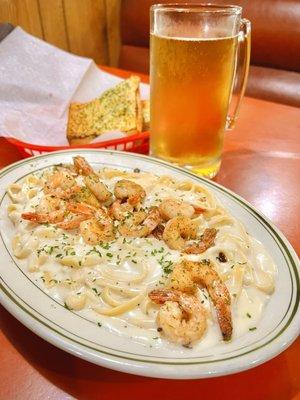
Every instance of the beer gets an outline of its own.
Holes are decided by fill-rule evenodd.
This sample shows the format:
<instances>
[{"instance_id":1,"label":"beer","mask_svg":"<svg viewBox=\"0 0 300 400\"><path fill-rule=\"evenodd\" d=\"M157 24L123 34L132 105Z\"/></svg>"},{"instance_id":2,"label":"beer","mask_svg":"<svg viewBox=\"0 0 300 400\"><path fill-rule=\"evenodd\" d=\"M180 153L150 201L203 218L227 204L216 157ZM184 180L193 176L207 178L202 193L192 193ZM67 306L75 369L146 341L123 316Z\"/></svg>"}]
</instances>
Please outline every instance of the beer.
<instances>
[{"instance_id":1,"label":"beer","mask_svg":"<svg viewBox=\"0 0 300 400\"><path fill-rule=\"evenodd\" d=\"M234 74L237 40L237 36L211 39L205 38L185 38L167 37L151 34L151 74L151 121L150 125L151 139L151 153L159 158L187 167L206 176L214 176L220 167L220 159L223 146L223 139Z\"/></svg>"}]
</instances>

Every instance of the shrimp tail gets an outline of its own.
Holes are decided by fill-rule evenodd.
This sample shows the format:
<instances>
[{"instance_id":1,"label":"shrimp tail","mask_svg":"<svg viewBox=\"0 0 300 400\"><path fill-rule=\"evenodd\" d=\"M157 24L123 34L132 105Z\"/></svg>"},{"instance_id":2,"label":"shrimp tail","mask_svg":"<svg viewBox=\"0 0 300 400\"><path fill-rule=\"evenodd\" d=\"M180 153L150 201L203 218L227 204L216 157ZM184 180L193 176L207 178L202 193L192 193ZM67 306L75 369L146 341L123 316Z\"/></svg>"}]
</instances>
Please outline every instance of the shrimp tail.
<instances>
[{"instance_id":1,"label":"shrimp tail","mask_svg":"<svg viewBox=\"0 0 300 400\"><path fill-rule=\"evenodd\" d=\"M218 322L219 324L223 339L227 341L231 340L233 327L232 326L232 320L231 315L230 304L225 305L220 302L215 302L217 303L214 303L216 309Z\"/></svg>"},{"instance_id":2,"label":"shrimp tail","mask_svg":"<svg viewBox=\"0 0 300 400\"><path fill-rule=\"evenodd\" d=\"M89 216L93 216L94 214L97 210L96 208L86 203L82 202L78 203L79 202L71 202L67 204L67 208L69 212L70 211L76 214L81 214Z\"/></svg>"},{"instance_id":3,"label":"shrimp tail","mask_svg":"<svg viewBox=\"0 0 300 400\"><path fill-rule=\"evenodd\" d=\"M21 216L23 219L28 220L34 222L41 222L42 219L44 219L39 216L42 214L38 214L34 212L28 212L26 213L22 213ZM45 221L43 222L47 222L47 216L45 213Z\"/></svg>"},{"instance_id":4,"label":"shrimp tail","mask_svg":"<svg viewBox=\"0 0 300 400\"><path fill-rule=\"evenodd\" d=\"M42 224L43 223L57 223L62 221L64 217L64 210L57 210L59 211L55 211L48 213L38 213L32 212L22 213L21 217L26 220L33 222Z\"/></svg>"},{"instance_id":5,"label":"shrimp tail","mask_svg":"<svg viewBox=\"0 0 300 400\"><path fill-rule=\"evenodd\" d=\"M151 291L148 295L149 297L154 303L159 304L163 304L167 301L177 301L178 295L177 296L177 291L173 290L161 289Z\"/></svg>"},{"instance_id":6,"label":"shrimp tail","mask_svg":"<svg viewBox=\"0 0 300 400\"><path fill-rule=\"evenodd\" d=\"M87 161L83 157L79 156L75 156L74 158L73 156L73 161L76 172L81 175L89 175L94 173L94 171L93 169Z\"/></svg>"},{"instance_id":7,"label":"shrimp tail","mask_svg":"<svg viewBox=\"0 0 300 400\"><path fill-rule=\"evenodd\" d=\"M211 276L211 280L210 284L205 284L204 278L200 279L201 283L205 285L215 307L218 321L221 332L224 340L229 341L232 335L232 326L231 303L230 296L228 290L226 286L221 280L218 275L211 266L207 266L204 264L201 268L205 271L203 275L208 275L207 269L210 268L209 275Z\"/></svg>"},{"instance_id":8,"label":"shrimp tail","mask_svg":"<svg viewBox=\"0 0 300 400\"><path fill-rule=\"evenodd\" d=\"M137 195L133 195L127 198L129 199L127 200L130 205L133 206L137 206L139 204L140 200L140 195L136 194Z\"/></svg>"},{"instance_id":9,"label":"shrimp tail","mask_svg":"<svg viewBox=\"0 0 300 400\"><path fill-rule=\"evenodd\" d=\"M204 252L209 248L213 246L217 234L217 230L214 228L206 228L199 242L193 245L189 245L184 249L185 253L192 254L200 254Z\"/></svg>"},{"instance_id":10,"label":"shrimp tail","mask_svg":"<svg viewBox=\"0 0 300 400\"><path fill-rule=\"evenodd\" d=\"M201 214L206 212L207 210L204 208L196 206L194 206L194 210L195 214Z\"/></svg>"}]
</instances>

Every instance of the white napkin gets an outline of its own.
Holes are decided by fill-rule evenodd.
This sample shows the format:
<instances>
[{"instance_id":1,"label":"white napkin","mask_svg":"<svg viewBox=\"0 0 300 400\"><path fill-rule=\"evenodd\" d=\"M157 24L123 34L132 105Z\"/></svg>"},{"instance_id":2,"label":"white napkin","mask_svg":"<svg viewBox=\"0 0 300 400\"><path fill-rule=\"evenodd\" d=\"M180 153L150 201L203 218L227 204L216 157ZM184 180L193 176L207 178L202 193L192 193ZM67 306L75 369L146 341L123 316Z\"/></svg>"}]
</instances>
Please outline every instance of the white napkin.
<instances>
[{"instance_id":1,"label":"white napkin","mask_svg":"<svg viewBox=\"0 0 300 400\"><path fill-rule=\"evenodd\" d=\"M47 145L67 145L66 133L67 115L69 104L73 101L89 101L98 96L107 89L119 83L122 79L100 70L92 60L70 54L28 34L17 26L0 44L0 136L13 137L28 143ZM117 131L100 136L97 140L106 140L124 136ZM149 85L141 84L141 95L143 99L149 98Z\"/></svg>"}]
</instances>

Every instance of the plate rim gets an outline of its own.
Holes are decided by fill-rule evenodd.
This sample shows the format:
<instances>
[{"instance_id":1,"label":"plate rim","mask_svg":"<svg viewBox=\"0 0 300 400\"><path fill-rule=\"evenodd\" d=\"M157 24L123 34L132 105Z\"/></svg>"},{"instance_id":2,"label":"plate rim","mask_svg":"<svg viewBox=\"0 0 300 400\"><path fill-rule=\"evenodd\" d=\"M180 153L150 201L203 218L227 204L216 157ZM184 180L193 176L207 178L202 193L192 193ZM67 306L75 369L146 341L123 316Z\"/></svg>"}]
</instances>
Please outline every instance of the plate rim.
<instances>
[{"instance_id":1,"label":"plate rim","mask_svg":"<svg viewBox=\"0 0 300 400\"><path fill-rule=\"evenodd\" d=\"M143 364L147 368L153 367L153 362L146 360L134 360L131 358L126 358L132 371L124 371L123 360L119 363L112 359L108 360L106 355L102 356L102 352L97 356L91 357L91 354L84 354L86 351L78 352L77 346L85 346L81 344L77 344L74 349L71 344L66 342L73 341L72 338L58 339L56 334L61 335L59 332L55 334L51 333L51 328L44 326L42 321L36 319L38 325L43 325L43 327L39 326L38 333L33 328L32 324L29 324L25 315L17 304L17 311L12 304L13 300L2 296L4 292L2 287L0 294L0 301L8 311L18 319L24 325L47 341L64 350L72 354L91 362L124 372L139 374L144 376L177 378L203 378L213 376L225 375L251 368L260 364L274 357L290 345L298 336L300 329L300 323L299 327L291 325L293 321L300 319L299 306L299 295L298 290L296 300L297 308L292 316L285 331L292 331L281 345L274 349L264 356L255 360L249 365L235 367L227 369L223 367L219 368L211 373L201 374L201 372L192 376L186 376L190 374L184 374L180 377L177 372L170 375L170 371L164 375L160 372L155 375L155 371L149 371L133 365L134 363ZM295 265L295 274L298 278L296 289L299 288L299 261L296 253L289 242L282 233L270 220L243 198L229 189L217 183L198 176L192 172L158 159L144 155L113 150L93 149L69 149L54 152L49 154L44 154L21 160L7 166L0 171L0 177L6 174L9 170L14 169L25 163L32 162L44 158L50 158L56 154L79 153L103 153L116 154L134 159L142 158L156 163L165 165L169 168L176 170L183 175L187 176L189 175L201 182L202 180L209 185L217 188L229 196L231 200L238 200L241 206L248 212L250 210L256 214L262 222L267 223L269 235L273 231L281 242L285 254ZM161 367L168 366L187 368L192 364L161 363L157 361L157 365ZM248 356L246 352L242 356L236 355L237 359ZM280 331L272 340L277 339L281 335ZM36 318L30 315L25 311L31 320ZM269 348L269 342L261 346ZM120 357L110 354L108 358ZM251 351L253 352L260 351L260 347ZM220 360L219 366L226 361ZM202 365L198 361L193 364ZM272 234L272 240L275 241L275 239ZM215 361L209 362L213 365Z\"/></svg>"}]
</instances>

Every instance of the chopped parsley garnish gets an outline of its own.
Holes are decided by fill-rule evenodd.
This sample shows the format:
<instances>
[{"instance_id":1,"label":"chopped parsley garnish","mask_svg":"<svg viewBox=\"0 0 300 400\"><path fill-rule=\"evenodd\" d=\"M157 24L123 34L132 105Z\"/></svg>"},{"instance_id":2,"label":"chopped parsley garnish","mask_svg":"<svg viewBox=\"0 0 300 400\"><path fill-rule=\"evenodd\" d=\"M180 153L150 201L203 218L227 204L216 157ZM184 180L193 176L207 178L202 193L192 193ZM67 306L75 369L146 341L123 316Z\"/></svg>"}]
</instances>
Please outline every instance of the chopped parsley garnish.
<instances>
[{"instance_id":1,"label":"chopped parsley garnish","mask_svg":"<svg viewBox=\"0 0 300 400\"><path fill-rule=\"evenodd\" d=\"M247 312L246 314L248 318L251 318L251 314L250 314Z\"/></svg>"},{"instance_id":2,"label":"chopped parsley garnish","mask_svg":"<svg viewBox=\"0 0 300 400\"><path fill-rule=\"evenodd\" d=\"M109 247L111 247L109 243L100 243L100 245L103 249L107 250L111 248Z\"/></svg>"},{"instance_id":3,"label":"chopped parsley garnish","mask_svg":"<svg viewBox=\"0 0 300 400\"><path fill-rule=\"evenodd\" d=\"M167 252L166 254L163 254L159 260L157 260L158 262L161 266L165 275L166 275L172 272L173 268L173 262L169 260L166 260L165 257L171 253ZM162 247L159 251L156 252L161 253L161 249L164 250Z\"/></svg>"},{"instance_id":4,"label":"chopped parsley garnish","mask_svg":"<svg viewBox=\"0 0 300 400\"><path fill-rule=\"evenodd\" d=\"M173 269L172 266L173 268L173 262L171 261L165 261L163 265L162 265L164 273L167 274L171 273Z\"/></svg>"},{"instance_id":5,"label":"chopped parsley garnish","mask_svg":"<svg viewBox=\"0 0 300 400\"><path fill-rule=\"evenodd\" d=\"M249 331L254 331L258 328L255 327L251 327L253 328L249 328Z\"/></svg>"},{"instance_id":6,"label":"chopped parsley garnish","mask_svg":"<svg viewBox=\"0 0 300 400\"><path fill-rule=\"evenodd\" d=\"M87 255L91 255L89 254L95 253L99 255L99 257L102 257L102 255L100 251L96 249L98 248L94 247L92 247L94 248L90 250L85 254Z\"/></svg>"},{"instance_id":7,"label":"chopped parsley garnish","mask_svg":"<svg viewBox=\"0 0 300 400\"><path fill-rule=\"evenodd\" d=\"M59 248L59 246L52 246L46 245L41 248L37 250L37 255L40 256L42 252L46 254L47 254L51 255L55 249Z\"/></svg>"},{"instance_id":8,"label":"chopped parsley garnish","mask_svg":"<svg viewBox=\"0 0 300 400\"><path fill-rule=\"evenodd\" d=\"M100 296L101 293L99 292L97 288L93 287L92 288L92 289L97 296Z\"/></svg>"}]
</instances>

